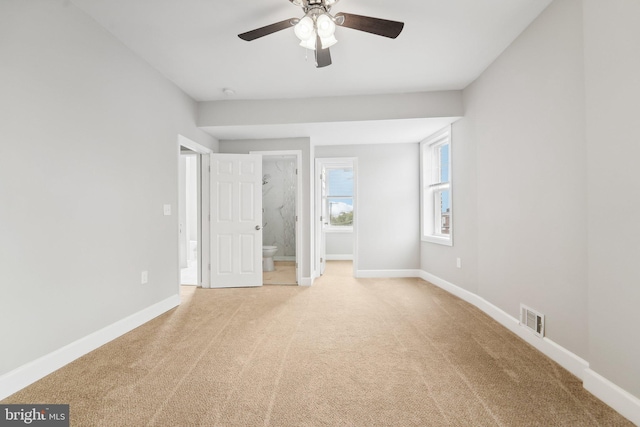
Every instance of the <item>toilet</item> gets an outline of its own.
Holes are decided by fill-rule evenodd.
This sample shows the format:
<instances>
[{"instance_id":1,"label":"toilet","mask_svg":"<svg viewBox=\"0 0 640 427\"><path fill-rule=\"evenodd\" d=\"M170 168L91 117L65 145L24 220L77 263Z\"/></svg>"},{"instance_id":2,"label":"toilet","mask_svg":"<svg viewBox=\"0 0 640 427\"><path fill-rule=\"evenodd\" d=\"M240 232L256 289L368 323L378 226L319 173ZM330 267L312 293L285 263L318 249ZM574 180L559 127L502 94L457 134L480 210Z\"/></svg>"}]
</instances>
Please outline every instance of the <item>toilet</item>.
<instances>
[{"instance_id":1,"label":"toilet","mask_svg":"<svg viewBox=\"0 0 640 427\"><path fill-rule=\"evenodd\" d=\"M277 246L263 246L263 271L268 272L275 270L273 257L277 251Z\"/></svg>"}]
</instances>

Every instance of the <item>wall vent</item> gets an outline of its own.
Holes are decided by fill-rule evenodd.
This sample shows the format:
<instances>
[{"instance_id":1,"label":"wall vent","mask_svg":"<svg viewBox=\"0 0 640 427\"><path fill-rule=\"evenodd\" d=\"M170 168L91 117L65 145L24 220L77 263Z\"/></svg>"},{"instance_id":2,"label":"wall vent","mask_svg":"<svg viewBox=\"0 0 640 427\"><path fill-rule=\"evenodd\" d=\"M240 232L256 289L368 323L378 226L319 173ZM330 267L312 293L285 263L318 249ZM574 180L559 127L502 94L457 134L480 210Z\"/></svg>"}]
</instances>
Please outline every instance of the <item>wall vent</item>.
<instances>
[{"instance_id":1,"label":"wall vent","mask_svg":"<svg viewBox=\"0 0 640 427\"><path fill-rule=\"evenodd\" d=\"M544 315L522 304L520 306L520 324L525 327L531 330L532 332L540 337L544 337Z\"/></svg>"}]
</instances>

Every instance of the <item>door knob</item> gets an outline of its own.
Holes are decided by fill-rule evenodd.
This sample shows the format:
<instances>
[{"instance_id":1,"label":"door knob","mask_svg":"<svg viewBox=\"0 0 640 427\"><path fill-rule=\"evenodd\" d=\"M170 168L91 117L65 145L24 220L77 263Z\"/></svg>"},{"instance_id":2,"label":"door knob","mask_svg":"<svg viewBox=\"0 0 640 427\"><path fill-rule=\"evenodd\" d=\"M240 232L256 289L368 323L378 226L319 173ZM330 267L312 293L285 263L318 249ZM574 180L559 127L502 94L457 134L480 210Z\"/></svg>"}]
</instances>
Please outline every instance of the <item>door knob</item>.
<instances>
[{"instance_id":1,"label":"door knob","mask_svg":"<svg viewBox=\"0 0 640 427\"><path fill-rule=\"evenodd\" d=\"M256 224L255 229L259 231L261 228L261 226L257 225Z\"/></svg>"}]
</instances>

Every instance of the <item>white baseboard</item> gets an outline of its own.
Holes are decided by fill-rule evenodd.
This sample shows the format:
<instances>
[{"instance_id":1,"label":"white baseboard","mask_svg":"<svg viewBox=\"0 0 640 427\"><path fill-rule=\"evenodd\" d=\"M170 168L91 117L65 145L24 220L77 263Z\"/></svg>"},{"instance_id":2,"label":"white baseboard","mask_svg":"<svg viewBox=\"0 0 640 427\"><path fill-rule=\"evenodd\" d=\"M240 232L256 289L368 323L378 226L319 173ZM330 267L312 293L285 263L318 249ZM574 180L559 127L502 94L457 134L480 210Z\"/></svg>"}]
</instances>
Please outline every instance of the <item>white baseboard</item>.
<instances>
[{"instance_id":1,"label":"white baseboard","mask_svg":"<svg viewBox=\"0 0 640 427\"><path fill-rule=\"evenodd\" d=\"M315 280L311 277L301 277L300 281L298 284L298 286L310 286L313 284L313 280Z\"/></svg>"},{"instance_id":2,"label":"white baseboard","mask_svg":"<svg viewBox=\"0 0 640 427\"><path fill-rule=\"evenodd\" d=\"M558 363L577 377L582 379L584 370L589 367L588 362L571 352L558 345L553 341L547 338L540 338L520 325L519 320L510 315L501 309L475 294L459 287L436 276L423 271L421 277L425 280L439 287L473 305L477 307L505 327L550 358Z\"/></svg>"},{"instance_id":3,"label":"white baseboard","mask_svg":"<svg viewBox=\"0 0 640 427\"><path fill-rule=\"evenodd\" d=\"M584 388L635 424L640 426L640 400L615 384L590 369L588 362L548 338L540 338L520 325L518 320L478 295L457 286L425 271L421 271L420 277L425 280L477 307L505 327L514 333L583 381Z\"/></svg>"},{"instance_id":4,"label":"white baseboard","mask_svg":"<svg viewBox=\"0 0 640 427\"><path fill-rule=\"evenodd\" d=\"M420 277L423 272L422 270L406 269L402 269L398 270L357 270L355 276L355 277L360 278L411 278Z\"/></svg>"},{"instance_id":5,"label":"white baseboard","mask_svg":"<svg viewBox=\"0 0 640 427\"><path fill-rule=\"evenodd\" d=\"M327 254L326 256L326 260L329 261L346 261L353 260L353 254Z\"/></svg>"},{"instance_id":6,"label":"white baseboard","mask_svg":"<svg viewBox=\"0 0 640 427\"><path fill-rule=\"evenodd\" d=\"M132 330L173 308L180 304L180 298L177 294L86 336L61 348L0 376L0 400L5 398L95 349Z\"/></svg>"},{"instance_id":7,"label":"white baseboard","mask_svg":"<svg viewBox=\"0 0 640 427\"><path fill-rule=\"evenodd\" d=\"M633 423L640 427L640 400L615 384L590 369L586 369L584 374L583 383L584 388L614 409Z\"/></svg>"}]
</instances>

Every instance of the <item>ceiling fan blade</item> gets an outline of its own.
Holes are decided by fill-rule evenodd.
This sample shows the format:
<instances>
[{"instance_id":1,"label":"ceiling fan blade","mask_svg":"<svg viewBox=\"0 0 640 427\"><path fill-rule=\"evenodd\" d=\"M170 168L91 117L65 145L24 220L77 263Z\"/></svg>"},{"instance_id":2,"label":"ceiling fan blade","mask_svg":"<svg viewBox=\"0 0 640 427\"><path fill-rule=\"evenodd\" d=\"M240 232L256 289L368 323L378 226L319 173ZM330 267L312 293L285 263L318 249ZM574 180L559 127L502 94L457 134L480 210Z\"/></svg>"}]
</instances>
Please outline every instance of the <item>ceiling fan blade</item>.
<instances>
[{"instance_id":1,"label":"ceiling fan blade","mask_svg":"<svg viewBox=\"0 0 640 427\"><path fill-rule=\"evenodd\" d=\"M322 48L321 40L319 36L316 36L316 47L315 51L316 67L319 68L328 66L332 64L330 52L329 48Z\"/></svg>"},{"instance_id":2,"label":"ceiling fan blade","mask_svg":"<svg viewBox=\"0 0 640 427\"><path fill-rule=\"evenodd\" d=\"M237 35L242 39L247 41L251 41L265 36L279 31L290 27L296 24L299 20L296 18L292 18L259 28Z\"/></svg>"},{"instance_id":3,"label":"ceiling fan blade","mask_svg":"<svg viewBox=\"0 0 640 427\"><path fill-rule=\"evenodd\" d=\"M401 32L404 26L403 22L394 21L347 13L339 13L335 15L337 25L345 27L377 35L395 39Z\"/></svg>"}]
</instances>

